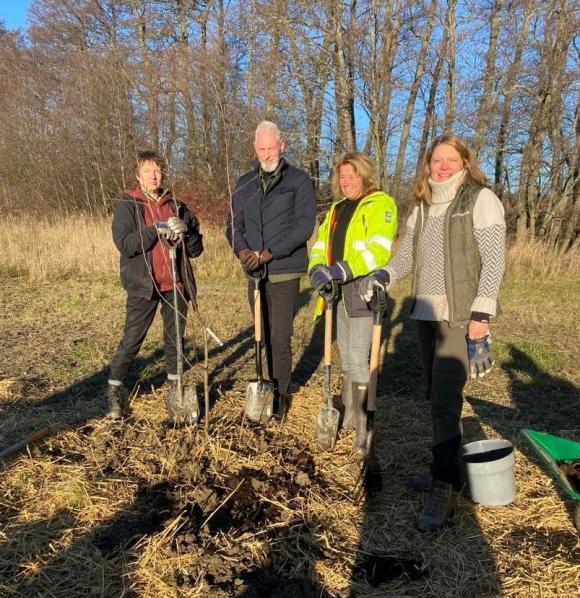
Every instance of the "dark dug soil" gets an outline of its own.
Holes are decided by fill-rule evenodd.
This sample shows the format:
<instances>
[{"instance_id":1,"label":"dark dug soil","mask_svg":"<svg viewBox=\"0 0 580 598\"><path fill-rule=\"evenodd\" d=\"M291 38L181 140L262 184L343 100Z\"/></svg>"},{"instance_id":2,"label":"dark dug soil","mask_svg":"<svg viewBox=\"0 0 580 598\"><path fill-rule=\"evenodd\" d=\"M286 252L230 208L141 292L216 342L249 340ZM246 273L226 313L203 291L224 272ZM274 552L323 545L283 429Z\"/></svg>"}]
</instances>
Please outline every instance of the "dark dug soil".
<instances>
[{"instance_id":1,"label":"dark dug soil","mask_svg":"<svg viewBox=\"0 0 580 598\"><path fill-rule=\"evenodd\" d=\"M565 475L576 492L580 492L580 460L577 461L569 462L562 462L558 464L560 471Z\"/></svg>"},{"instance_id":2,"label":"dark dug soil","mask_svg":"<svg viewBox=\"0 0 580 598\"><path fill-rule=\"evenodd\" d=\"M329 595L312 582L309 567L313 557L324 560L327 552L317 537L318 527L316 520L301 514L305 498L311 490L326 495L330 504L340 498L318 473L312 456L295 438L256 427L245 428L241 443L239 426L225 426L220 435L220 446L235 446L235 454L227 458L217 450L201 450L204 444L203 432L199 430L157 428L136 424L115 424L107 434L86 425L74 440L53 442L43 453L63 464L74 463L89 468L94 482L109 480L137 486L133 502L112 519L93 530L89 542L107 559L116 559L147 537L167 533L167 547L174 556L195 556L186 567L174 574L173 585L185 592L204 585L213 596L237 596L316 597ZM85 454L92 454L91 463L82 457L78 440L82 441ZM263 457L260 468L256 468L256 457ZM337 554L328 554L335 562ZM169 462L171 471L164 471Z\"/></svg>"}]
</instances>

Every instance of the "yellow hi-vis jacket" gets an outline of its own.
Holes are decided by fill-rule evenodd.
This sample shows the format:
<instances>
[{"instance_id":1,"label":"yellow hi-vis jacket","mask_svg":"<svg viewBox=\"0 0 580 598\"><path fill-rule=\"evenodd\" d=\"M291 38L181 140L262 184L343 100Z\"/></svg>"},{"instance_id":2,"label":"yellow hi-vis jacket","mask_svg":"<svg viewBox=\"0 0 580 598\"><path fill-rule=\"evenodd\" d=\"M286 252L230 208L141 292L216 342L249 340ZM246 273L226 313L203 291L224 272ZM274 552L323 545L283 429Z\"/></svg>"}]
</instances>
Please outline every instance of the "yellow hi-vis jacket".
<instances>
[{"instance_id":1,"label":"yellow hi-vis jacket","mask_svg":"<svg viewBox=\"0 0 580 598\"><path fill-rule=\"evenodd\" d=\"M350 294L355 301L354 293L347 293L348 281L365 276L386 265L390 257L392 245L397 229L397 207L394 199L381 191L374 191L360 200L351 218L346 234L344 252L341 262L347 273L347 284L343 285L343 298L348 303ZM331 241L335 226L335 209L339 202L334 202L319 228L317 239L311 250L308 271L319 265L331 265L332 256L330 255ZM322 314L325 302L319 297L316 308L315 317ZM351 312L347 305L347 312Z\"/></svg>"}]
</instances>

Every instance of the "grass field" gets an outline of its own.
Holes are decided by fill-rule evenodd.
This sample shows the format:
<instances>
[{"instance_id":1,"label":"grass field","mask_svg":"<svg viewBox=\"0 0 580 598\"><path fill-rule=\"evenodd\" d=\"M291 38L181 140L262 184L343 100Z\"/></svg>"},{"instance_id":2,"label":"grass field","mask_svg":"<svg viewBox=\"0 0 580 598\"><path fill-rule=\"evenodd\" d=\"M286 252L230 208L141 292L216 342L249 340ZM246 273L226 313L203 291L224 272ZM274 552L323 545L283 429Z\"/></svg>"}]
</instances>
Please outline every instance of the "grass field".
<instances>
[{"instance_id":1,"label":"grass field","mask_svg":"<svg viewBox=\"0 0 580 598\"><path fill-rule=\"evenodd\" d=\"M438 534L420 534L414 524L423 499L404 485L408 473L424 470L429 462L429 404L424 400L413 326L405 317L408 288L403 283L391 298L384 336L377 419L376 452L382 474L381 492L366 493L359 463L351 454L352 435L341 436L334 451L320 454L314 448L314 423L322 395L321 328L311 322L314 297L304 281L294 333L295 393L288 420L264 429L242 421L245 388L253 370L251 317L244 296L244 280L218 232L206 234L207 255L197 263L201 315L224 341L223 348L210 344L209 363L211 410L209 436L202 425L178 431L164 427L163 359L159 321L155 325L131 374L133 418L115 426L102 420L107 365L122 331L124 295L117 282L117 255L109 238L108 223L75 218L51 226L13 220L2 232L0 319L0 449L33 431L50 426L49 436L4 462L0 475L0 595L5 596L434 596L574 596L580 586L579 539L571 518L575 504L566 498L518 435L524 426L580 438L578 310L580 260L577 255L557 260L544 247L533 244L511 248L509 271L502 290L503 315L492 327L497 364L491 376L467 386L463 417L466 441L501 436L516 444L516 502L505 508L483 508L472 503L466 493L458 497L452 523ZM198 320L190 318L187 379L203 393L203 332ZM374 588L364 566L378 554L384 582Z\"/></svg>"}]
</instances>

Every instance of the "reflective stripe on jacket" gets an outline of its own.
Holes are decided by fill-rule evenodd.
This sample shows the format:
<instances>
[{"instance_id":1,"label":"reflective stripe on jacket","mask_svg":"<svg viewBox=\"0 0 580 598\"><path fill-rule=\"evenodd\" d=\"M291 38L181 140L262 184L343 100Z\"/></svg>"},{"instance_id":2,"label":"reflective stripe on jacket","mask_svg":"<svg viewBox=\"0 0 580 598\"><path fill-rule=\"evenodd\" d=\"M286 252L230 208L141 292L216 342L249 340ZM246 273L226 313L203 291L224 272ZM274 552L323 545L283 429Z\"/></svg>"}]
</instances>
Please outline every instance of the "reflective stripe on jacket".
<instances>
[{"instance_id":1,"label":"reflective stripe on jacket","mask_svg":"<svg viewBox=\"0 0 580 598\"><path fill-rule=\"evenodd\" d=\"M341 261L347 262L348 280L342 287L343 297L348 315L352 317L371 316L372 314L368 305L360 298L357 280L386 265L390 257L392 245L397 229L397 208L394 199L381 191L375 191L360 200L347 229L343 256ZM317 240L312 247L308 270L319 265L330 265L330 248L336 205L340 202L334 202L319 228ZM315 316L322 314L324 307L323 299L318 299Z\"/></svg>"}]
</instances>

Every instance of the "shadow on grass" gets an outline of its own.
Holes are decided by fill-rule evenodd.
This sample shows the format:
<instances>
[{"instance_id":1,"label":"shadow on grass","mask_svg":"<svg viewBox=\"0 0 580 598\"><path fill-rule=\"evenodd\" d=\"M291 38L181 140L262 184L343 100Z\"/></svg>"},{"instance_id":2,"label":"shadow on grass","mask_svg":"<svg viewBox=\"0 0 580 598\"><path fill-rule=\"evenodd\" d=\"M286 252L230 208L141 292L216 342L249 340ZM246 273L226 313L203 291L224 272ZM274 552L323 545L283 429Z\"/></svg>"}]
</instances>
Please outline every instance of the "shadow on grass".
<instances>
[{"instance_id":1,"label":"shadow on grass","mask_svg":"<svg viewBox=\"0 0 580 598\"><path fill-rule=\"evenodd\" d=\"M497 595L499 590L494 553L480 530L473 505L465 495L457 498L454 513L440 531L432 533L420 532L416 526L417 517L423 505L424 495L408 487L405 482L411 473L427 473L431 459L431 417L414 322L408 319L411 299L407 297L393 319L394 302L390 299L383 327L383 342L391 343L393 349L385 358L380 369L373 446L363 466L361 474L363 508L364 512L349 593L350 598L366 596ZM463 418L465 442L484 439L485 435L477 418Z\"/></svg>"},{"instance_id":2,"label":"shadow on grass","mask_svg":"<svg viewBox=\"0 0 580 598\"><path fill-rule=\"evenodd\" d=\"M563 432L576 430L580 432L580 391L577 386L562 378L554 375L541 366L531 357L514 344L508 344L508 359L500 365L509 377L509 390L511 401L511 406L502 405L471 396L466 398L480 419L495 429L499 435L518 447L531 461L540 464L539 458L527 441L521 439L520 432L524 427L558 436ZM573 520L576 504L568 498L557 483L553 482L555 487L564 500L567 509Z\"/></svg>"},{"instance_id":3,"label":"shadow on grass","mask_svg":"<svg viewBox=\"0 0 580 598\"><path fill-rule=\"evenodd\" d=\"M105 395L108 373L108 365L89 375L75 381L64 389L48 394L43 399L37 396L49 387L49 381L24 376L24 385L20 393L24 398L29 392L34 398L0 402L0 412L4 418L0 446L5 447L35 430L50 426L51 432L55 433L81 425L90 419L104 415L105 409ZM210 384L222 393L231 389L236 383L241 370L237 365L241 360L251 362L253 354L254 342L253 338L254 330L252 325L245 328L219 346L212 346L208 352L210 363ZM159 348L145 357L139 355L133 362L126 383L134 396L150 392L151 388L163 385L167 376L162 366L163 350ZM192 350L185 347L186 360L195 367L203 361L203 347ZM309 303L311 290L307 289L299 294L297 302L297 312ZM210 390L210 406L214 405L219 394ZM198 396L203 396L203 388L198 388ZM223 356L218 365L211 363ZM225 371L228 377L222 376ZM185 365L186 373L189 366Z\"/></svg>"},{"instance_id":4,"label":"shadow on grass","mask_svg":"<svg viewBox=\"0 0 580 598\"><path fill-rule=\"evenodd\" d=\"M143 484L139 487L134 503L90 529L86 535L77 539L69 546L55 554L53 546L66 539L71 530L82 524L68 511L63 511L48 519L35 524L6 529L7 542L0 549L0 571L7 582L3 587L12 596L42 596L46 595L73 596L88 595L97 588L100 596L128 596L124 573L131 561L137 558L131 551L141 539L163 530L168 520L178 514L173 484L167 481L151 485ZM36 561L42 565L31 565Z\"/></svg>"},{"instance_id":5,"label":"shadow on grass","mask_svg":"<svg viewBox=\"0 0 580 598\"><path fill-rule=\"evenodd\" d=\"M570 430L579 427L580 399L580 392L577 386L566 380L552 374L538 365L537 362L514 344L508 344L508 358L501 366L508 376L511 407L507 407L473 397L468 399L481 419L496 428L503 437L515 442L521 429L527 427L557 435L563 430Z\"/></svg>"}]
</instances>

